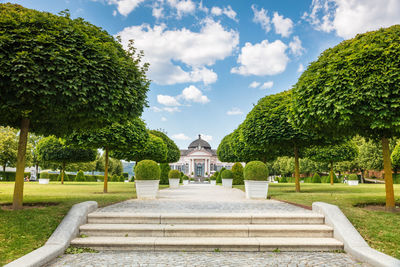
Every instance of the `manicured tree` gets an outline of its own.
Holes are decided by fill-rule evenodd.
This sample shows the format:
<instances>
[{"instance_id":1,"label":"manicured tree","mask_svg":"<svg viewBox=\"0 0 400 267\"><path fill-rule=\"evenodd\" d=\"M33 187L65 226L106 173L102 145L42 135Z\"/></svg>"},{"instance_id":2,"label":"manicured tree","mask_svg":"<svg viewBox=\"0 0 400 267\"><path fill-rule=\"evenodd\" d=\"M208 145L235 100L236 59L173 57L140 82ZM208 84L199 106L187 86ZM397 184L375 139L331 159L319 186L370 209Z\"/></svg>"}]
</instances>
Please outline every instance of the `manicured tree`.
<instances>
[{"instance_id":1,"label":"manicured tree","mask_svg":"<svg viewBox=\"0 0 400 267\"><path fill-rule=\"evenodd\" d=\"M107 127L99 129L76 132L69 136L69 141L79 145L98 149L100 148L104 150L104 181L103 192L107 194L108 188L108 178L109 156L109 152L117 151L122 153L134 150L143 150L149 138L149 135L145 124L140 118L128 120L122 124L114 123ZM122 172L122 165L119 161L119 171L112 172L120 175ZM113 156L118 155L118 154L113 154Z\"/></svg>"},{"instance_id":2,"label":"manicured tree","mask_svg":"<svg viewBox=\"0 0 400 267\"><path fill-rule=\"evenodd\" d=\"M173 140L172 140L164 133L160 131L156 130L150 130L149 132L154 135L161 138L166 145L167 147L167 156L165 162L166 163L172 163L177 162L180 158L180 151L178 147Z\"/></svg>"},{"instance_id":3,"label":"manicured tree","mask_svg":"<svg viewBox=\"0 0 400 267\"><path fill-rule=\"evenodd\" d=\"M245 142L251 145L267 148L275 148L269 150L277 150L279 156L294 155L295 161L295 166L294 170L295 174L295 182L296 192L300 192L299 150L310 145L315 139L315 137L297 129L289 122L289 110L291 102L291 91L285 91L274 95L270 95L260 99L258 103L247 116L243 126L243 133Z\"/></svg>"},{"instance_id":4,"label":"manicured tree","mask_svg":"<svg viewBox=\"0 0 400 267\"><path fill-rule=\"evenodd\" d=\"M64 142L66 141L61 139L53 136L49 136L40 140L38 143L37 148L38 157L40 161L57 163L61 165L61 184L65 183L64 182L64 174L67 163L86 162L92 161L96 159L96 150L92 149L88 149L80 148L68 145Z\"/></svg>"},{"instance_id":5,"label":"manicured tree","mask_svg":"<svg viewBox=\"0 0 400 267\"><path fill-rule=\"evenodd\" d=\"M321 162L325 162L329 163L330 169L330 182L332 186L334 183L334 179L333 175L334 175L333 167L334 163L345 161L349 161L355 159L358 153L358 149L354 143L350 141L346 142L332 145L318 146L313 146L306 149L305 153L308 157L314 161Z\"/></svg>"},{"instance_id":6,"label":"manicured tree","mask_svg":"<svg viewBox=\"0 0 400 267\"><path fill-rule=\"evenodd\" d=\"M63 12L63 17L46 12L42 12L25 8L18 4L0 4L0 56L2 64L0 64L0 125L20 128L15 186L14 190L13 209L22 209L25 159L28 130L37 134L62 136L76 129L101 128L115 121L124 121L128 118L140 116L146 103L146 94L150 83L145 74L149 65L141 63L142 54L136 54L132 44L126 52L120 43L105 31L85 21L81 18L71 19L67 12Z\"/></svg>"},{"instance_id":7,"label":"manicured tree","mask_svg":"<svg viewBox=\"0 0 400 267\"><path fill-rule=\"evenodd\" d=\"M382 146L385 177L386 199L386 209L392 211L395 207L392 171L389 148L389 138L400 136L400 56L400 24L388 28L357 35L355 38L344 41L333 48L325 50L320 56L318 60L310 64L307 70L303 73L294 87L293 98L293 122L299 127L306 129L311 129L326 136L335 137L351 136L358 134L365 137L381 141Z\"/></svg>"},{"instance_id":8,"label":"manicured tree","mask_svg":"<svg viewBox=\"0 0 400 267\"><path fill-rule=\"evenodd\" d=\"M0 127L0 166L3 166L3 172L5 172L6 166L14 166L17 159L17 154L18 142L17 133L18 131L10 127Z\"/></svg>"},{"instance_id":9,"label":"manicured tree","mask_svg":"<svg viewBox=\"0 0 400 267\"><path fill-rule=\"evenodd\" d=\"M237 158L232 148L232 139L233 133L230 134L225 136L221 141L217 149L217 153L218 159L222 162L233 162L237 161Z\"/></svg>"},{"instance_id":10,"label":"manicured tree","mask_svg":"<svg viewBox=\"0 0 400 267\"><path fill-rule=\"evenodd\" d=\"M244 184L243 175L243 166L240 162L236 162L232 167L233 181L233 185L240 185Z\"/></svg>"}]
</instances>

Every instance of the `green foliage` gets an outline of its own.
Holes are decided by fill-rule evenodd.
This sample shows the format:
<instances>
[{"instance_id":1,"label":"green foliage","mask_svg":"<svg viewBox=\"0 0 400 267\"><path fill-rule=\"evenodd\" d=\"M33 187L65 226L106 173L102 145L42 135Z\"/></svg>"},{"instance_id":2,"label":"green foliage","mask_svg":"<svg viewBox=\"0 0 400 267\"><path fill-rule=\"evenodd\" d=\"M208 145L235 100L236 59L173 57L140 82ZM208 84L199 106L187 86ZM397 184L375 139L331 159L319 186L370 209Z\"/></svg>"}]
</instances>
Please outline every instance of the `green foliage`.
<instances>
[{"instance_id":1,"label":"green foliage","mask_svg":"<svg viewBox=\"0 0 400 267\"><path fill-rule=\"evenodd\" d=\"M221 168L221 169L218 173L217 180L216 178L216 183L222 183L222 179L221 175L224 170L226 170L226 168L225 167Z\"/></svg>"},{"instance_id":2,"label":"green foliage","mask_svg":"<svg viewBox=\"0 0 400 267\"><path fill-rule=\"evenodd\" d=\"M0 57L3 63L0 67L0 90L1 94L0 103L0 125L7 125L13 127L20 127L22 117L27 117L30 122L30 128L33 132L47 135L51 134L62 135L76 129L99 128L113 121L123 121L131 117L136 117L141 114L146 103L146 95L149 85L149 81L145 76L148 65L141 66L142 53L135 55L135 49L131 46L130 51L125 51L120 43L105 31L85 21L81 18L71 19L69 15L59 16L49 13L25 8L19 5L7 3L0 5L0 31L2 37L0 43Z\"/></svg>"},{"instance_id":3,"label":"green foliage","mask_svg":"<svg viewBox=\"0 0 400 267\"><path fill-rule=\"evenodd\" d=\"M279 183L288 183L288 179L285 177L279 177L278 179Z\"/></svg>"},{"instance_id":4,"label":"green foliage","mask_svg":"<svg viewBox=\"0 0 400 267\"><path fill-rule=\"evenodd\" d=\"M160 184L165 185L169 185L169 180L168 176L171 169L168 163L161 163L160 165L161 173Z\"/></svg>"},{"instance_id":5,"label":"green foliage","mask_svg":"<svg viewBox=\"0 0 400 267\"><path fill-rule=\"evenodd\" d=\"M314 174L311 180L312 183L321 183L321 178L318 173L314 173Z\"/></svg>"},{"instance_id":6,"label":"green foliage","mask_svg":"<svg viewBox=\"0 0 400 267\"><path fill-rule=\"evenodd\" d=\"M165 163L170 163L177 162L180 158L180 151L178 147L173 140L172 140L164 133L160 131L154 130L150 130L150 133L156 136L161 138L166 145L167 147L167 154L166 158Z\"/></svg>"},{"instance_id":7,"label":"green foliage","mask_svg":"<svg viewBox=\"0 0 400 267\"><path fill-rule=\"evenodd\" d=\"M348 180L359 180L358 176L356 175L358 174L351 174L348 176Z\"/></svg>"},{"instance_id":8,"label":"green foliage","mask_svg":"<svg viewBox=\"0 0 400 267\"><path fill-rule=\"evenodd\" d=\"M243 167L241 163L240 162L236 162L232 167L233 181L233 185L239 185L244 184L243 169Z\"/></svg>"},{"instance_id":9,"label":"green foliage","mask_svg":"<svg viewBox=\"0 0 400 267\"><path fill-rule=\"evenodd\" d=\"M83 171L80 170L77 174L75 178L75 181L78 182L86 181L86 178L83 172Z\"/></svg>"},{"instance_id":10,"label":"green foliage","mask_svg":"<svg viewBox=\"0 0 400 267\"><path fill-rule=\"evenodd\" d=\"M223 179L233 179L233 174L231 170L224 170L223 172L222 170L221 177Z\"/></svg>"},{"instance_id":11,"label":"green foliage","mask_svg":"<svg viewBox=\"0 0 400 267\"><path fill-rule=\"evenodd\" d=\"M0 171L0 176L2 179L0 181L15 181L15 177L16 173L15 172L11 172L7 171L6 172ZM30 172L24 172L24 177L29 176L30 178Z\"/></svg>"},{"instance_id":12,"label":"green foliage","mask_svg":"<svg viewBox=\"0 0 400 267\"><path fill-rule=\"evenodd\" d=\"M400 168L400 141L395 147L392 153L391 154L391 159L393 168L398 168L396 169Z\"/></svg>"},{"instance_id":13,"label":"green foliage","mask_svg":"<svg viewBox=\"0 0 400 267\"><path fill-rule=\"evenodd\" d=\"M180 178L181 176L179 171L177 170L170 170L168 174L168 178Z\"/></svg>"},{"instance_id":14,"label":"green foliage","mask_svg":"<svg viewBox=\"0 0 400 267\"><path fill-rule=\"evenodd\" d=\"M17 158L18 140L17 130L10 127L1 127L0 125L0 166L3 166L3 170L4 172L6 166L15 166Z\"/></svg>"},{"instance_id":15,"label":"green foliage","mask_svg":"<svg viewBox=\"0 0 400 267\"><path fill-rule=\"evenodd\" d=\"M310 129L328 136L346 136L358 134L374 139L389 138L393 136L399 136L400 106L400 59L398 55L400 50L400 24L390 27L357 35L355 38L343 41L338 45L323 52L316 61L311 63L299 79L293 90L293 122L298 126L304 129Z\"/></svg>"},{"instance_id":16,"label":"green foliage","mask_svg":"<svg viewBox=\"0 0 400 267\"><path fill-rule=\"evenodd\" d=\"M186 175L184 175L183 178L183 180L189 180L189 177Z\"/></svg>"},{"instance_id":17,"label":"green foliage","mask_svg":"<svg viewBox=\"0 0 400 267\"><path fill-rule=\"evenodd\" d=\"M269 174L267 166L262 162L260 161L252 161L248 163L247 163L244 169L244 179L247 180L253 180L266 181L268 178Z\"/></svg>"},{"instance_id":18,"label":"green foliage","mask_svg":"<svg viewBox=\"0 0 400 267\"><path fill-rule=\"evenodd\" d=\"M160 168L156 162L152 160L143 160L139 162L138 162L135 168L135 179L138 180L159 180L160 178Z\"/></svg>"},{"instance_id":19,"label":"green foliage","mask_svg":"<svg viewBox=\"0 0 400 267\"><path fill-rule=\"evenodd\" d=\"M330 145L320 146L313 146L306 149L305 154L311 159L315 161L322 162L336 162L353 160L357 156L358 152L358 147L351 141Z\"/></svg>"}]
</instances>

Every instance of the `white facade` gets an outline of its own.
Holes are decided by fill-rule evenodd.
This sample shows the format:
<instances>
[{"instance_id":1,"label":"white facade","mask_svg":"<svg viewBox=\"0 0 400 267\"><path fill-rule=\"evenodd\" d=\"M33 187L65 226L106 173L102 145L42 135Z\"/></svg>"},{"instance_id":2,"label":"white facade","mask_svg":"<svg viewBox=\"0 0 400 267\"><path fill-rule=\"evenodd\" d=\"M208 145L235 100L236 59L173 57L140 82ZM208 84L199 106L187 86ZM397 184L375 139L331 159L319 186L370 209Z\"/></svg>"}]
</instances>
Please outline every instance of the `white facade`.
<instances>
[{"instance_id":1,"label":"white facade","mask_svg":"<svg viewBox=\"0 0 400 267\"><path fill-rule=\"evenodd\" d=\"M216 152L205 140L201 139L200 134L198 139L192 142L189 146L187 150L181 150L181 156L179 161L175 163L170 164L171 169L176 169L191 177L207 177L211 176L215 172L221 170L221 168L231 169L233 163L226 163L219 161Z\"/></svg>"}]
</instances>

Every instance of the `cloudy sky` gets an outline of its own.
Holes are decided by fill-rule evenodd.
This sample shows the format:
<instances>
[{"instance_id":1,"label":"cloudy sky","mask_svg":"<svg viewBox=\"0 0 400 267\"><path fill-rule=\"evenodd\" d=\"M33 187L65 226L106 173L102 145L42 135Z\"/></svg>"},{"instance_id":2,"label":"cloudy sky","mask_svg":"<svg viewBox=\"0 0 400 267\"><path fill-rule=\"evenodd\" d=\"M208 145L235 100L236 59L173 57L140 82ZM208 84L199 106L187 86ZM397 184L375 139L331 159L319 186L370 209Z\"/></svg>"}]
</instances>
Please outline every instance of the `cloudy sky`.
<instances>
[{"instance_id":1,"label":"cloudy sky","mask_svg":"<svg viewBox=\"0 0 400 267\"><path fill-rule=\"evenodd\" d=\"M215 149L223 137L237 127L260 97L289 89L296 81L303 70L324 50L360 33L400 23L400 0L268 0L260 1L230 0L210 1L180 0L24 0L15 2L27 7L55 13L69 8L72 18L82 17L94 24L103 28L112 35L121 36L124 46L130 39L134 39L136 47L144 51L145 61L151 63L148 75L152 82L148 96L149 108L144 111L143 118L151 129L164 129L175 141L183 149L200 133Z\"/></svg>"}]
</instances>

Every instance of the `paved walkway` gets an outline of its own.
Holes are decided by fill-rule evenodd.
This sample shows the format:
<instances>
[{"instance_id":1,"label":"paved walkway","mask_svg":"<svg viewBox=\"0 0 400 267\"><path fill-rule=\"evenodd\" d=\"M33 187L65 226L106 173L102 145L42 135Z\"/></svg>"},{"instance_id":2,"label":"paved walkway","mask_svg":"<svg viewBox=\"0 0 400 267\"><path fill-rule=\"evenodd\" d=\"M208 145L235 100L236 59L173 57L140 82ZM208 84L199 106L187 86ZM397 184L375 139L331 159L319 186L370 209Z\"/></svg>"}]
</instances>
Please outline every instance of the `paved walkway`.
<instances>
[{"instance_id":1,"label":"paved walkway","mask_svg":"<svg viewBox=\"0 0 400 267\"><path fill-rule=\"evenodd\" d=\"M350 255L343 253L309 252L282 252L278 253L264 252L174 252L147 252L117 251L102 251L98 253L85 253L61 256L52 262L48 267L65 266L75 267L120 266L139 266L143 267L158 266L285 266L367 266L356 262ZM160 191L157 200L149 200L145 201L129 200L99 209L100 212L160 212L164 213L171 212L210 213L214 212L219 213L275 213L288 212L292 213L313 212L289 204L271 200L247 200L243 191L236 189L227 189L217 186L198 184L192 184L187 186L181 186L177 189L165 189Z\"/></svg>"}]
</instances>

